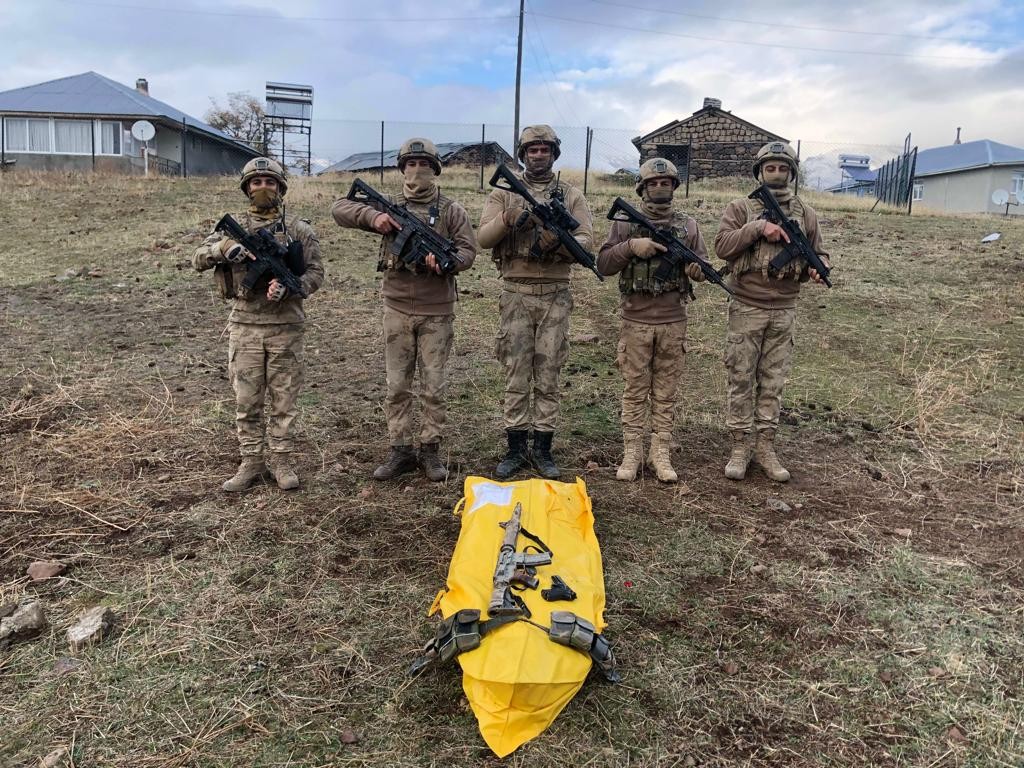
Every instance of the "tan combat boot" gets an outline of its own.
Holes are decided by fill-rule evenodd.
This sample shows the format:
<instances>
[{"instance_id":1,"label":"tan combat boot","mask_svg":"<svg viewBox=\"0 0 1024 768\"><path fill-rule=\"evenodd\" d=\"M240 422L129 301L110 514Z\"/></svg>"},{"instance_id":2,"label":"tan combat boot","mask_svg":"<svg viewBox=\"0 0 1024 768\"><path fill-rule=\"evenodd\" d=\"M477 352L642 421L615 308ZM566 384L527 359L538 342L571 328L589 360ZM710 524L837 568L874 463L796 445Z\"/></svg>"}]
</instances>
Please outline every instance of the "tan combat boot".
<instances>
[{"instance_id":1,"label":"tan combat boot","mask_svg":"<svg viewBox=\"0 0 1024 768\"><path fill-rule=\"evenodd\" d=\"M616 479L622 481L631 481L635 480L643 458L643 442L642 435L624 435L624 455L621 463L617 470Z\"/></svg>"},{"instance_id":2,"label":"tan combat boot","mask_svg":"<svg viewBox=\"0 0 1024 768\"><path fill-rule=\"evenodd\" d=\"M428 480L435 482L443 481L448 479L449 473L447 468L439 455L439 443L434 443L430 444L421 444L417 458L420 466Z\"/></svg>"},{"instance_id":3,"label":"tan combat boot","mask_svg":"<svg viewBox=\"0 0 1024 768\"><path fill-rule=\"evenodd\" d=\"M250 456L243 457L234 476L223 483L222 487L224 491L233 493L245 490L256 480L265 474L267 470L265 462L261 457Z\"/></svg>"},{"instance_id":4,"label":"tan combat boot","mask_svg":"<svg viewBox=\"0 0 1024 768\"><path fill-rule=\"evenodd\" d=\"M750 461L754 452L754 436L741 430L732 430L732 450L727 464L725 468L725 477L734 480L740 480L744 479Z\"/></svg>"},{"instance_id":5,"label":"tan combat boot","mask_svg":"<svg viewBox=\"0 0 1024 768\"><path fill-rule=\"evenodd\" d=\"M278 454L272 461L270 470L278 486L282 490L294 490L298 488L300 484L299 479L291 458L289 454Z\"/></svg>"},{"instance_id":6,"label":"tan combat boot","mask_svg":"<svg viewBox=\"0 0 1024 768\"><path fill-rule=\"evenodd\" d=\"M672 466L670 457L671 439L670 433L652 433L650 449L647 460L648 464L655 472L659 481L667 483L675 483L678 479L677 473Z\"/></svg>"},{"instance_id":7,"label":"tan combat boot","mask_svg":"<svg viewBox=\"0 0 1024 768\"><path fill-rule=\"evenodd\" d=\"M781 465L774 449L774 440L775 434L774 430L763 430L758 433L755 449L755 459L769 478L777 482L787 482L791 476L789 471Z\"/></svg>"}]
</instances>

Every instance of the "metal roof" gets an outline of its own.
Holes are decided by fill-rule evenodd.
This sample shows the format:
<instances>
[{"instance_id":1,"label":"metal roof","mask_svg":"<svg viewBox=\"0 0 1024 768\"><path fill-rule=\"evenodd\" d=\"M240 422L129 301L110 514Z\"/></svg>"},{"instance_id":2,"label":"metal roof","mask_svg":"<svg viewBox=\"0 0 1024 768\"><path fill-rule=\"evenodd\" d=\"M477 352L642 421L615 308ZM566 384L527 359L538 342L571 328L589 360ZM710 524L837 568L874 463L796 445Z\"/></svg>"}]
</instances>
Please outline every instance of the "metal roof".
<instances>
[{"instance_id":1,"label":"metal roof","mask_svg":"<svg viewBox=\"0 0 1024 768\"><path fill-rule=\"evenodd\" d=\"M134 88L114 81L93 71L11 90L0 92L0 112L33 113L52 115L92 115L114 117L135 117L162 118L194 128L231 143L255 156L260 155L254 149L219 130L165 103L140 92Z\"/></svg>"},{"instance_id":2,"label":"metal roof","mask_svg":"<svg viewBox=\"0 0 1024 768\"><path fill-rule=\"evenodd\" d=\"M915 177L934 175L1000 165L1024 165L1024 149L986 140L968 142L923 150L918 152L916 162Z\"/></svg>"},{"instance_id":3,"label":"metal roof","mask_svg":"<svg viewBox=\"0 0 1024 768\"><path fill-rule=\"evenodd\" d=\"M317 175L336 172L348 172L382 168L380 151L354 153L321 171ZM482 142L453 142L436 144L442 163L446 162L456 153L466 148L479 147ZM398 149L388 149L383 152L383 168L397 167ZM507 157L511 157L498 142L488 141L484 143L489 147L496 147Z\"/></svg>"},{"instance_id":4,"label":"metal roof","mask_svg":"<svg viewBox=\"0 0 1024 768\"><path fill-rule=\"evenodd\" d=\"M878 171L866 167L845 165L840 167L844 176L858 182L872 182L877 179Z\"/></svg>"}]
</instances>

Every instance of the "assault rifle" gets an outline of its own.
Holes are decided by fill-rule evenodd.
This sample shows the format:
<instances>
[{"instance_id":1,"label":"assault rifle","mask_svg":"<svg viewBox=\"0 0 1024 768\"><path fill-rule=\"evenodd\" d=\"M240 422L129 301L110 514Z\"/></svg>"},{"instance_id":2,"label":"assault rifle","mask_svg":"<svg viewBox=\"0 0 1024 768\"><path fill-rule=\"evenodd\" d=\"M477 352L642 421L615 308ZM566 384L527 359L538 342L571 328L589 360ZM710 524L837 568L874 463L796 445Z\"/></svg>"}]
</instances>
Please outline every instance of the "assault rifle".
<instances>
[{"instance_id":1,"label":"assault rifle","mask_svg":"<svg viewBox=\"0 0 1024 768\"><path fill-rule=\"evenodd\" d=\"M665 247L666 251L660 255L661 262L653 277L658 281L664 282L670 279L672 273L692 263L697 264L708 281L717 285L730 294L734 293L725 283L720 273L713 268L708 262L702 259L674 235L670 229L657 227L652 221L620 197L616 197L606 217L611 220L635 224L649 231L653 241Z\"/></svg>"},{"instance_id":2,"label":"assault rifle","mask_svg":"<svg viewBox=\"0 0 1024 768\"><path fill-rule=\"evenodd\" d=\"M595 258L570 234L581 226L565 206L560 196L554 193L548 203L538 203L526 185L505 164L499 164L489 182L490 186L512 192L525 200L543 227L557 236L561 245L569 252L577 263L590 270L603 282L604 278L597 268Z\"/></svg>"},{"instance_id":3,"label":"assault rifle","mask_svg":"<svg viewBox=\"0 0 1024 768\"><path fill-rule=\"evenodd\" d=\"M498 524L504 529L505 533L499 553L493 579L493 589L488 611L489 617L505 616L530 615L525 603L521 598L512 594L512 585L518 585L525 588L537 589L539 581L534 574L537 566L550 564L552 560L552 552L538 539L521 528L522 505L518 502L509 521ZM521 532L541 547L536 554L516 553L517 541Z\"/></svg>"},{"instance_id":4,"label":"assault rifle","mask_svg":"<svg viewBox=\"0 0 1024 768\"><path fill-rule=\"evenodd\" d=\"M831 289L832 284L828 278L831 270L814 250L797 221L786 216L774 196L766 185L762 185L747 197L761 202L764 207L763 218L781 227L789 238L789 243L783 242L783 250L770 261L768 269L769 275L776 276L795 258L803 258L810 267L817 271L823 282Z\"/></svg>"},{"instance_id":5,"label":"assault rifle","mask_svg":"<svg viewBox=\"0 0 1024 768\"><path fill-rule=\"evenodd\" d=\"M400 226L390 245L391 252L409 266L418 265L425 266L427 254L433 254L442 275L447 276L456 272L458 264L465 263L454 243L438 234L432 227L436 220L437 211L432 208L429 223L425 223L403 206L396 205L357 177L348 193L347 199L373 206L391 216Z\"/></svg>"},{"instance_id":6,"label":"assault rifle","mask_svg":"<svg viewBox=\"0 0 1024 768\"><path fill-rule=\"evenodd\" d=\"M250 234L229 214L224 214L213 230L223 233L243 246L255 258L248 266L242 286L246 291L252 291L259 280L268 272L292 294L307 299L308 295L290 264L301 273L303 271L301 259L287 247L278 242L266 228L261 228Z\"/></svg>"}]
</instances>

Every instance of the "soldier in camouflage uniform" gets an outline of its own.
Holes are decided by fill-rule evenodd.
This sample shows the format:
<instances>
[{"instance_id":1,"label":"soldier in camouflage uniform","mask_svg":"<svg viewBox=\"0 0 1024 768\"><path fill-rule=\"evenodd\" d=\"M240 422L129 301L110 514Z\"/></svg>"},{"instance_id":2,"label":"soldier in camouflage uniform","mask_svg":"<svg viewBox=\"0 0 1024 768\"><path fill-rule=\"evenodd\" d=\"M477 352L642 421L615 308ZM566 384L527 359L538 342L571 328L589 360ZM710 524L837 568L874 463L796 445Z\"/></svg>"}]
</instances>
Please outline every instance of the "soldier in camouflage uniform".
<instances>
[{"instance_id":1,"label":"soldier in camouflage uniform","mask_svg":"<svg viewBox=\"0 0 1024 768\"><path fill-rule=\"evenodd\" d=\"M383 271L384 332L387 391L385 406L390 442L389 457L372 473L375 479L388 480L421 467L428 479L439 482L448 478L448 470L441 458L439 449L446 417L445 388L445 368L454 338L454 309L457 296L456 275L443 275L432 254L428 255L426 266L408 265L389 250L399 225L390 216L370 205L342 198L335 202L331 211L338 225L382 233L378 271ZM434 178L441 173L440 157L434 144L429 139L413 138L401 145L397 164L404 177L402 193L391 200L431 225L438 234L454 242L463 261L457 265L460 272L472 267L476 254L476 239L464 206L442 194ZM418 365L420 378L422 411L418 455L414 449L413 376Z\"/></svg>"},{"instance_id":2,"label":"soldier in camouflage uniform","mask_svg":"<svg viewBox=\"0 0 1024 768\"><path fill-rule=\"evenodd\" d=\"M783 248L788 237L782 228L764 218L764 207L756 200L741 198L728 203L715 239L716 254L729 263L730 278L728 284L735 294L729 305L727 339L724 360L728 375L727 398L727 424L732 436L732 451L724 472L728 479L742 480L753 457L768 477L777 482L787 482L791 475L778 458L774 445L780 415L782 391L791 362L797 298L803 281L821 282L820 276L801 259L793 260L779 275L769 275L768 264ZM814 250L828 263L815 211L798 197L789 186L798 172L798 159L791 146L782 142L771 142L760 149L753 162L753 175L768 187L784 212L797 221Z\"/></svg>"},{"instance_id":3,"label":"soldier in camouflage uniform","mask_svg":"<svg viewBox=\"0 0 1024 768\"><path fill-rule=\"evenodd\" d=\"M282 490L292 490L300 486L293 459L298 397L304 380L303 339L305 316L302 296L292 295L275 279L263 278L250 293L241 286L251 254L237 242L215 231L194 251L193 264L199 272L213 268L222 298L233 300L229 321L229 376L236 395L236 425L242 460L235 475L222 485L225 492L243 491L269 470ZM324 277L318 238L308 220L285 216L286 173L281 165L269 158L256 158L243 166L240 187L250 200L249 209L233 217L250 233L266 227L282 245L301 243L301 253L292 245L292 267L308 295L320 288ZM270 412L265 436L263 415L264 404L269 397ZM264 458L265 442L270 454L267 463Z\"/></svg>"},{"instance_id":4,"label":"soldier in camouflage uniform","mask_svg":"<svg viewBox=\"0 0 1024 768\"><path fill-rule=\"evenodd\" d=\"M507 453L495 470L498 479L507 479L530 461L545 478L556 479L561 474L550 453L559 409L559 374L568 352L569 319L574 304L570 290L570 269L575 259L561 246L556 235L541 226L537 218L524 213L524 200L508 190L494 189L485 204L478 233L481 247L493 249L492 256L504 281L499 301L500 325L495 354L505 369L504 418L508 443ZM593 241L592 215L581 191L569 184L558 181L551 167L560 154L560 141L551 126L539 125L523 129L517 156L526 165L522 180L540 202L557 194L581 226L573 233L579 243L589 251ZM533 431L533 453L527 450L531 427Z\"/></svg>"},{"instance_id":5,"label":"soldier in camouflage uniform","mask_svg":"<svg viewBox=\"0 0 1024 768\"><path fill-rule=\"evenodd\" d=\"M677 394L683 371L687 323L686 303L691 294L690 281L704 281L704 275L697 263L676 269L665 282L654 278L666 248L653 240L650 232L630 223L615 221L598 255L598 268L605 275L619 274L622 323L616 359L624 380L622 414L624 457L616 475L619 480L630 481L636 478L643 455L643 437L649 410L651 425L651 443L647 462L661 482L675 483L678 478L670 458L671 438ZM678 172L672 162L654 157L641 166L636 191L642 198L640 211L660 228L668 228L700 258L707 260L706 246L695 219L672 206L673 193L679 184Z\"/></svg>"}]
</instances>

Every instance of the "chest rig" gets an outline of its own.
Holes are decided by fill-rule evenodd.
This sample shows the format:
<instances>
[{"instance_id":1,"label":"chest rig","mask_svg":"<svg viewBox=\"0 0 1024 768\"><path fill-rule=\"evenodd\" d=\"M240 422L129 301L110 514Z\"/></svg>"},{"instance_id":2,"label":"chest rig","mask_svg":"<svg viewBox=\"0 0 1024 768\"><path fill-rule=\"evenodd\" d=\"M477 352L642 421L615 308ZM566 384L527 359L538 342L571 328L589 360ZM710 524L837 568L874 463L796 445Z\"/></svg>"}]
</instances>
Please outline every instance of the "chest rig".
<instances>
[{"instance_id":1,"label":"chest rig","mask_svg":"<svg viewBox=\"0 0 1024 768\"><path fill-rule=\"evenodd\" d=\"M446 214L453 201L439 192L431 202L425 214L409 206L423 207L421 203L411 203L402 195L397 195L394 199L395 205L401 207L424 222L441 236L450 239L446 223ZM377 271L399 270L410 271L416 274L429 274L429 270L424 265L418 264L410 265L391 252L390 247L394 239L394 234L389 234L382 238L378 260Z\"/></svg>"},{"instance_id":2,"label":"chest rig","mask_svg":"<svg viewBox=\"0 0 1024 768\"><path fill-rule=\"evenodd\" d=\"M771 243L762 237L757 239L754 244L737 259L733 267L733 271L737 277L747 272L760 271L767 279L769 276L769 265L773 258L784 250L785 242ZM802 258L793 258L779 273L774 279L798 279L807 266L807 262ZM788 218L799 221L802 230L806 233L805 210L799 198L794 195L789 202ZM768 217L763 205L758 200L746 199L748 222ZM785 209L785 205L779 205Z\"/></svg>"},{"instance_id":3,"label":"chest rig","mask_svg":"<svg viewBox=\"0 0 1024 768\"><path fill-rule=\"evenodd\" d=\"M296 277L305 274L305 263L302 242L292 237L284 216L272 221L254 219L250 211L239 216L240 223L250 233L262 228L271 233L276 240L287 248L286 266ZM245 292L242 286L248 267L248 262L218 264L214 270L215 282L221 298L250 300L263 295L269 285L270 276L261 279L254 287L255 297Z\"/></svg>"},{"instance_id":4,"label":"chest rig","mask_svg":"<svg viewBox=\"0 0 1024 768\"><path fill-rule=\"evenodd\" d=\"M685 294L690 292L690 283L680 264L672 268L667 280L657 280L655 275L662 263L662 258L657 255L647 259L632 257L626 267L619 274L619 291L625 295L640 294L654 296L673 291L679 291ZM687 234L686 215L678 211L672 211L669 229L678 240L684 240ZM628 238L652 237L652 233L646 228L635 224L630 227Z\"/></svg>"},{"instance_id":5,"label":"chest rig","mask_svg":"<svg viewBox=\"0 0 1024 768\"><path fill-rule=\"evenodd\" d=\"M514 228L509 232L508 236L498 243L492 251L492 259L499 264L503 261L518 259L541 264L551 264L565 261L558 253L559 248L544 254L539 245L540 227L532 227L521 230ZM551 200L557 199L564 204L566 192L566 188L556 177L541 193ZM541 198L539 194L534 197Z\"/></svg>"}]
</instances>

